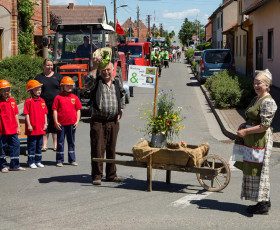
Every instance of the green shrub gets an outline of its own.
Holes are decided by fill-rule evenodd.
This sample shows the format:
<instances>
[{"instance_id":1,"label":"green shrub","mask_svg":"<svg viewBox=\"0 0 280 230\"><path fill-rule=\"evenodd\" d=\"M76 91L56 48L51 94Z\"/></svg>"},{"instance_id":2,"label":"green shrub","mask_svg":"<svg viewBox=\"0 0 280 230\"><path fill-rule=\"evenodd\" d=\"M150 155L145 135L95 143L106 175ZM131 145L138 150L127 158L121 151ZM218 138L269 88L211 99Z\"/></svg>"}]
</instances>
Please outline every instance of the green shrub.
<instances>
[{"instance_id":1,"label":"green shrub","mask_svg":"<svg viewBox=\"0 0 280 230\"><path fill-rule=\"evenodd\" d=\"M211 43L209 42L205 42L207 43L202 43L198 45L197 44L196 50L201 51L208 49L211 49Z\"/></svg>"},{"instance_id":2,"label":"green shrub","mask_svg":"<svg viewBox=\"0 0 280 230\"><path fill-rule=\"evenodd\" d=\"M13 57L3 59L0 63L0 79L4 79L9 81L12 85L11 90L12 95L18 103L26 99L27 94L25 89L27 81L33 78L38 74L43 72L43 58L39 57L34 57L27 55L19 55L17 56L11 56Z\"/></svg>"},{"instance_id":3,"label":"green shrub","mask_svg":"<svg viewBox=\"0 0 280 230\"><path fill-rule=\"evenodd\" d=\"M222 71L221 73L216 73L211 77L206 79L205 87L210 91L212 98L215 102L215 105L219 108L243 108L247 107L249 103L255 95L253 88L252 80L238 75L232 71Z\"/></svg>"},{"instance_id":4,"label":"green shrub","mask_svg":"<svg viewBox=\"0 0 280 230\"><path fill-rule=\"evenodd\" d=\"M191 59L194 53L194 50L192 49L188 49L186 52L185 57L186 55L188 63L191 63Z\"/></svg>"},{"instance_id":5,"label":"green shrub","mask_svg":"<svg viewBox=\"0 0 280 230\"><path fill-rule=\"evenodd\" d=\"M191 64L192 66L191 67L194 73L195 72L197 71L197 63L194 59Z\"/></svg>"}]
</instances>

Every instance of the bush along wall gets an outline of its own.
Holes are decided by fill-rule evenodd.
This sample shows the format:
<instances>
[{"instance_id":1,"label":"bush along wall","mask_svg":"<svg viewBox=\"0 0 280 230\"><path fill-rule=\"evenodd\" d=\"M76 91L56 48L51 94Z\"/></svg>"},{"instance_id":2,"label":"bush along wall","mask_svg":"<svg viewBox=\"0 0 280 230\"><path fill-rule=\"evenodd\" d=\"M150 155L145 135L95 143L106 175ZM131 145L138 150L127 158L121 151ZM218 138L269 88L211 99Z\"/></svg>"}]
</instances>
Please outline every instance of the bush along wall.
<instances>
[{"instance_id":1,"label":"bush along wall","mask_svg":"<svg viewBox=\"0 0 280 230\"><path fill-rule=\"evenodd\" d=\"M215 105L219 108L238 108L243 109L247 107L255 95L253 87L253 81L252 79L237 75L234 71L223 71L219 73L215 73L212 77L206 79L205 87L210 91L213 101L214 99Z\"/></svg>"},{"instance_id":2,"label":"bush along wall","mask_svg":"<svg viewBox=\"0 0 280 230\"><path fill-rule=\"evenodd\" d=\"M34 79L36 75L43 72L43 58L39 57L33 57L29 55L20 55L16 56L11 56L13 57L3 59L0 63L0 79L4 79L9 81L12 86L11 91L12 97L14 97L17 103L19 103L26 99L27 95L26 90L26 84L29 79Z\"/></svg>"},{"instance_id":3,"label":"bush along wall","mask_svg":"<svg viewBox=\"0 0 280 230\"><path fill-rule=\"evenodd\" d=\"M193 49L188 49L185 54L185 55L187 59L188 63L191 63L192 60L191 59L192 55L193 57L194 51Z\"/></svg>"}]
</instances>

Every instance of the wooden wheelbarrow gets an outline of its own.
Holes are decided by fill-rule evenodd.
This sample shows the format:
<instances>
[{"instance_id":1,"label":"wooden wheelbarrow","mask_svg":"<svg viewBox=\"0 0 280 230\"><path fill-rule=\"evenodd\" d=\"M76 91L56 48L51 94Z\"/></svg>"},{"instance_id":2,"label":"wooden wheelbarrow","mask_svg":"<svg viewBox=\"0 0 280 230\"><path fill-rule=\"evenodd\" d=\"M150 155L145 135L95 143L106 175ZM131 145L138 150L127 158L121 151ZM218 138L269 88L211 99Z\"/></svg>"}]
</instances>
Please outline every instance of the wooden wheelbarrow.
<instances>
[{"instance_id":1,"label":"wooden wheelbarrow","mask_svg":"<svg viewBox=\"0 0 280 230\"><path fill-rule=\"evenodd\" d=\"M166 183L169 184L171 183L171 171L186 172L192 173L196 173L198 181L203 188L209 191L220 191L228 185L230 181L231 173L230 168L227 162L220 156L211 154L206 156L200 161L200 165L198 167L192 166L188 166L188 163L182 154L175 154L173 153L169 154L165 150L165 153L161 154L150 155L143 160L133 160L127 161L111 159L95 158L91 159L96 162L112 163L125 166L145 168L147 169L147 190L152 192L152 169L166 170ZM125 156L134 157L133 153L115 152L121 156ZM196 148L199 146L193 145L188 145L188 148ZM184 162L183 165L179 165L175 162Z\"/></svg>"}]
</instances>

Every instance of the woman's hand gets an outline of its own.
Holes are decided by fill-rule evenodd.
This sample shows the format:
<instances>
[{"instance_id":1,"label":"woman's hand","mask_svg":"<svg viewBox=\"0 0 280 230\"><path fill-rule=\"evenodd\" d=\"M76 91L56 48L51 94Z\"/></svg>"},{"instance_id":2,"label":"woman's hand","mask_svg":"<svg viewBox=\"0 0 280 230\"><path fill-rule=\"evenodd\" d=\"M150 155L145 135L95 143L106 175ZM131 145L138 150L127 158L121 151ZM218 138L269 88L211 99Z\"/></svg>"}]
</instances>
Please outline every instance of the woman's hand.
<instances>
[{"instance_id":1,"label":"woman's hand","mask_svg":"<svg viewBox=\"0 0 280 230\"><path fill-rule=\"evenodd\" d=\"M57 130L58 129L59 131L63 130L61 128L61 124L57 122L55 122L55 126Z\"/></svg>"},{"instance_id":2,"label":"woman's hand","mask_svg":"<svg viewBox=\"0 0 280 230\"><path fill-rule=\"evenodd\" d=\"M247 130L245 129L241 129L237 131L237 135L242 138L244 138L247 134Z\"/></svg>"}]
</instances>

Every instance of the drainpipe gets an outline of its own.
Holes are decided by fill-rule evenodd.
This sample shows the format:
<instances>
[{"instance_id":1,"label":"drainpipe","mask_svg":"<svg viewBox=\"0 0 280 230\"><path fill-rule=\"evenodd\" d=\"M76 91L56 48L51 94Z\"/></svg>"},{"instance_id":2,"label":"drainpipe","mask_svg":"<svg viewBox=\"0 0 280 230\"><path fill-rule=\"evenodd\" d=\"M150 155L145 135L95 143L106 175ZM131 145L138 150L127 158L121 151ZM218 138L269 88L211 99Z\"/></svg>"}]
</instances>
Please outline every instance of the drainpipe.
<instances>
[{"instance_id":1,"label":"drainpipe","mask_svg":"<svg viewBox=\"0 0 280 230\"><path fill-rule=\"evenodd\" d=\"M244 29L243 26L244 13L242 13L241 23L241 27L240 28L244 31L246 32L247 36L247 42L246 57L246 68L245 66L246 77L248 74L247 72L248 68L248 55L249 51L248 53L249 47L248 48L249 43L248 34L249 33L248 30Z\"/></svg>"}]
</instances>

